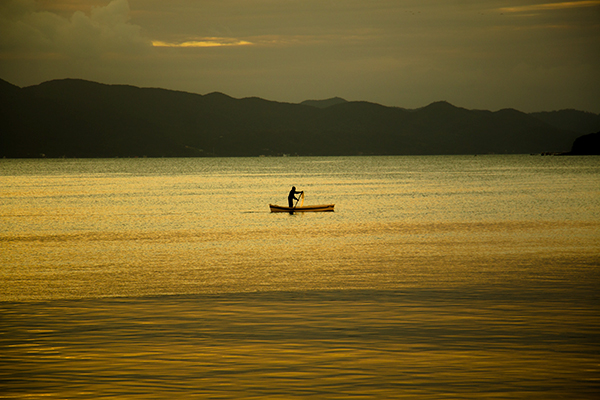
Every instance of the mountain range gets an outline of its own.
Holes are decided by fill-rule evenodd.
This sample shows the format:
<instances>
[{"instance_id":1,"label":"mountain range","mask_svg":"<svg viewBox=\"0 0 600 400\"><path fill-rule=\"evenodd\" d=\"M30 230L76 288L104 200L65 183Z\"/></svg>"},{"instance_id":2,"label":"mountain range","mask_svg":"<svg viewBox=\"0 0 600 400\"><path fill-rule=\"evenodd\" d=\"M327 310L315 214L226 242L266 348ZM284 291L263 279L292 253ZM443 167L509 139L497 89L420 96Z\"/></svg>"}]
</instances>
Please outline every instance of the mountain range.
<instances>
[{"instance_id":1,"label":"mountain range","mask_svg":"<svg viewBox=\"0 0 600 400\"><path fill-rule=\"evenodd\" d=\"M237 99L217 92L204 95L154 88L142 88L125 85L108 85L84 80L62 79L21 88L0 79L0 157L16 158L33 157L159 157L315 155L415 155L438 154L522 154L569 151L576 138L600 130L600 115L576 110L566 110L528 114L512 109L495 111L462 109L441 100L419 109L405 109L361 101L347 101L343 99L309 100L296 104L271 101L255 97Z\"/></svg>"}]
</instances>

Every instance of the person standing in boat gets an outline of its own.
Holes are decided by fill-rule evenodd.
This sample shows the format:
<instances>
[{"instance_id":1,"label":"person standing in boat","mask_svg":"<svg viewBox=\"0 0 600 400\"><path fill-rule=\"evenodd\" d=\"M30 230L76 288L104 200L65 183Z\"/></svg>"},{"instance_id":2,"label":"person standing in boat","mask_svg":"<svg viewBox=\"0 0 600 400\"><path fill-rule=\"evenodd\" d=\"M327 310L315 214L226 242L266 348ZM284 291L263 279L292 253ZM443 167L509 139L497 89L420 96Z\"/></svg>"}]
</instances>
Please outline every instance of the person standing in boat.
<instances>
[{"instance_id":1,"label":"person standing in boat","mask_svg":"<svg viewBox=\"0 0 600 400\"><path fill-rule=\"evenodd\" d=\"M288 204L290 208L293 208L294 206L294 200L300 200L294 196L296 195L294 194L301 194L304 192L302 191L296 191L296 189L294 185L288 195Z\"/></svg>"}]
</instances>

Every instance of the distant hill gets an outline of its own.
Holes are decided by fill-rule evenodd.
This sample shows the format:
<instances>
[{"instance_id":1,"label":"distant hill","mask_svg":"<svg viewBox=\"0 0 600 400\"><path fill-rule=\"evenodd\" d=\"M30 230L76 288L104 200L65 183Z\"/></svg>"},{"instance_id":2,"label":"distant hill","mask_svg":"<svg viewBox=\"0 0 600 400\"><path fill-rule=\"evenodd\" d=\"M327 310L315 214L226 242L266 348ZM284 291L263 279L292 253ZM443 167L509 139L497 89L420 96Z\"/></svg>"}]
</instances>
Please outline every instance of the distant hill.
<instances>
[{"instance_id":1,"label":"distant hill","mask_svg":"<svg viewBox=\"0 0 600 400\"><path fill-rule=\"evenodd\" d=\"M329 98L331 99L321 100L307 100L300 103L300 104L320 108L327 108L331 106L343 103L346 103L347 101L339 97Z\"/></svg>"},{"instance_id":2,"label":"distant hill","mask_svg":"<svg viewBox=\"0 0 600 400\"><path fill-rule=\"evenodd\" d=\"M588 133L598 131L600 128L600 114L595 114L587 112L569 109L557 111L531 113L530 115L559 129L570 130L581 133Z\"/></svg>"},{"instance_id":3,"label":"distant hill","mask_svg":"<svg viewBox=\"0 0 600 400\"><path fill-rule=\"evenodd\" d=\"M365 102L349 102L339 98L295 104L275 102L257 98L236 99L221 93L199 94L153 88L142 88L124 85L108 85L82 80L66 79L46 82L39 85L21 88L0 80L0 157L127 157L138 156L163 157L290 155L360 155L467 154L567 152L583 128L579 124L569 125L566 118L558 118L560 126L539 116L508 109L495 112L460 108L445 102L437 102L416 110L409 110ZM600 130L598 125L592 132Z\"/></svg>"}]
</instances>

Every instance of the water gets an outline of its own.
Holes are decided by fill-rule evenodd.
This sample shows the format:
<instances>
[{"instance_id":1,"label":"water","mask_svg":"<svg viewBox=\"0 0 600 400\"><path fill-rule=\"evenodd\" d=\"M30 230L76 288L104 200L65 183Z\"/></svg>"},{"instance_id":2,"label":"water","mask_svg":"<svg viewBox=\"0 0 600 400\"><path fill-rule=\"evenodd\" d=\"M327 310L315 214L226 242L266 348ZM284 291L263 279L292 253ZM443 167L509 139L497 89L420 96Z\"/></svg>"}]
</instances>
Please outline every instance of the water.
<instances>
[{"instance_id":1,"label":"water","mask_svg":"<svg viewBox=\"0 0 600 400\"><path fill-rule=\"evenodd\" d=\"M600 389L600 308L597 288L600 281L600 165L599 157L449 156L441 157L384 157L56 160L0 160L0 388L0 398L423 398L594 398ZM291 185L306 192L305 204L335 203L335 213L271 214L268 203L285 205Z\"/></svg>"}]
</instances>

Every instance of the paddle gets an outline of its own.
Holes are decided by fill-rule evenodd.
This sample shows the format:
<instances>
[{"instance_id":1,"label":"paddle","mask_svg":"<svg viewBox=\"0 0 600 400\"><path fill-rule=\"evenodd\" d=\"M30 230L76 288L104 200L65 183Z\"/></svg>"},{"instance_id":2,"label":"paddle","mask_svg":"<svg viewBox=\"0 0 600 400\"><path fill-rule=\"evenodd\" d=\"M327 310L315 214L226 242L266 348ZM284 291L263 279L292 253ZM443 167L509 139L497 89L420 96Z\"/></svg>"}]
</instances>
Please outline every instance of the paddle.
<instances>
[{"instance_id":1,"label":"paddle","mask_svg":"<svg viewBox=\"0 0 600 400\"><path fill-rule=\"evenodd\" d=\"M293 210L297 208L296 207L301 197L303 198L304 194L302 191L300 195L296 201L296 202L291 212L293 213Z\"/></svg>"}]
</instances>

